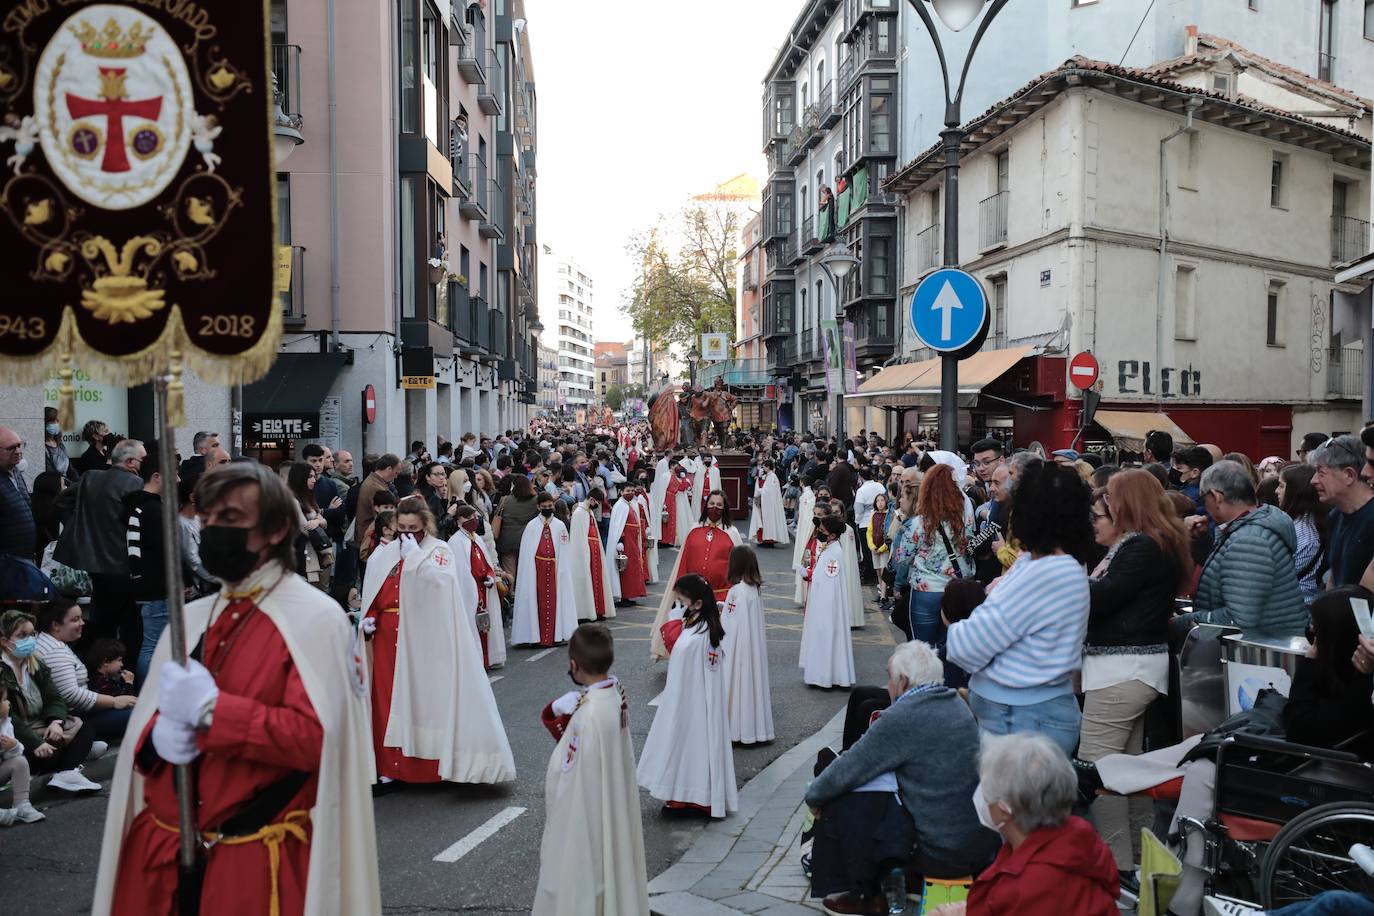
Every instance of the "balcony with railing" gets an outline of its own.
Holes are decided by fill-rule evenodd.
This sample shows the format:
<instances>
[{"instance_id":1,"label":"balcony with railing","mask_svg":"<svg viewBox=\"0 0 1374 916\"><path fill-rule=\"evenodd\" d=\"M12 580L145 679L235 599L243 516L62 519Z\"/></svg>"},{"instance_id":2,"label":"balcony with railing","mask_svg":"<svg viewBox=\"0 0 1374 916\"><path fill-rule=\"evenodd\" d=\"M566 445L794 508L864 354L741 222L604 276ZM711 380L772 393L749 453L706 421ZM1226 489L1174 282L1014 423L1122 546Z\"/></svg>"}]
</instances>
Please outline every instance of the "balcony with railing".
<instances>
[{"instance_id":1,"label":"balcony with railing","mask_svg":"<svg viewBox=\"0 0 1374 916\"><path fill-rule=\"evenodd\" d=\"M800 333L797 353L795 358L797 362L811 362L821 359L821 345L819 333L813 328L805 328Z\"/></svg>"},{"instance_id":2,"label":"balcony with railing","mask_svg":"<svg viewBox=\"0 0 1374 916\"><path fill-rule=\"evenodd\" d=\"M465 199L471 195L472 189L466 166L466 160L469 138L466 126L454 119L449 126L449 158L453 173L453 186L454 196Z\"/></svg>"},{"instance_id":3,"label":"balcony with railing","mask_svg":"<svg viewBox=\"0 0 1374 916\"><path fill-rule=\"evenodd\" d=\"M294 245L289 247L291 254L291 260L288 278L289 286L285 289L278 290L278 294L284 322L293 325L303 324L305 320L304 259L306 250L304 246ZM285 253L284 249L278 257L284 258Z\"/></svg>"},{"instance_id":4,"label":"balcony with railing","mask_svg":"<svg viewBox=\"0 0 1374 916\"><path fill-rule=\"evenodd\" d=\"M941 257L940 249L941 227L937 223L920 231L916 237L916 268L919 275L936 268L940 263Z\"/></svg>"},{"instance_id":5,"label":"balcony with railing","mask_svg":"<svg viewBox=\"0 0 1374 916\"><path fill-rule=\"evenodd\" d=\"M273 44L272 49L272 70L282 111L288 117L301 121L301 62L301 46L292 44Z\"/></svg>"},{"instance_id":6,"label":"balcony with railing","mask_svg":"<svg viewBox=\"0 0 1374 916\"><path fill-rule=\"evenodd\" d=\"M980 202L979 208L980 230L980 249L985 250L1006 244L1008 237L1008 211L1009 191L1003 190L994 194Z\"/></svg>"},{"instance_id":7,"label":"balcony with railing","mask_svg":"<svg viewBox=\"0 0 1374 916\"><path fill-rule=\"evenodd\" d=\"M808 150L807 141L810 135L810 130L805 121L805 112L803 120L795 126L788 140L788 150L787 165L794 168L803 162Z\"/></svg>"},{"instance_id":8,"label":"balcony with railing","mask_svg":"<svg viewBox=\"0 0 1374 916\"><path fill-rule=\"evenodd\" d=\"M478 160L469 166L466 172L466 184L469 190L468 196L460 201L459 206L460 214L467 219L485 221L490 214L489 184L487 179L485 165Z\"/></svg>"},{"instance_id":9,"label":"balcony with railing","mask_svg":"<svg viewBox=\"0 0 1374 916\"><path fill-rule=\"evenodd\" d=\"M503 100L505 85L504 72L496 51L492 49L484 49L484 62L485 80L478 86L477 97L478 105L483 112L490 115L498 115L502 113Z\"/></svg>"},{"instance_id":10,"label":"balcony with railing","mask_svg":"<svg viewBox=\"0 0 1374 916\"><path fill-rule=\"evenodd\" d=\"M448 285L448 294L449 310L452 322L450 329L454 334L456 343L464 352L468 352L468 347L473 341L473 318L471 308L471 296L468 286L451 280Z\"/></svg>"},{"instance_id":11,"label":"balcony with railing","mask_svg":"<svg viewBox=\"0 0 1374 916\"><path fill-rule=\"evenodd\" d=\"M816 217L808 216L803 223L799 237L799 254L808 255L818 252L824 247L816 228Z\"/></svg>"},{"instance_id":12,"label":"balcony with railing","mask_svg":"<svg viewBox=\"0 0 1374 916\"><path fill-rule=\"evenodd\" d=\"M822 130L827 130L835 125L841 118L842 112L833 80L827 80L822 86L818 95L817 104L819 111L819 125Z\"/></svg>"},{"instance_id":13,"label":"balcony with railing","mask_svg":"<svg viewBox=\"0 0 1374 916\"><path fill-rule=\"evenodd\" d=\"M698 383L705 387L712 386L717 378L722 379L726 385L737 386L762 386L768 383L770 376L766 359L746 359L727 360L703 365L698 371Z\"/></svg>"},{"instance_id":14,"label":"balcony with railing","mask_svg":"<svg viewBox=\"0 0 1374 916\"><path fill-rule=\"evenodd\" d=\"M791 172L793 168L791 164L792 152L791 137L790 133L786 136L775 140L768 149L767 156L770 176L779 172Z\"/></svg>"},{"instance_id":15,"label":"balcony with railing","mask_svg":"<svg viewBox=\"0 0 1374 916\"><path fill-rule=\"evenodd\" d=\"M497 179L489 178L486 185L485 196L488 215L479 222L479 234L486 239L505 239L505 228L508 224L506 217L506 212L507 203L504 189Z\"/></svg>"},{"instance_id":16,"label":"balcony with railing","mask_svg":"<svg viewBox=\"0 0 1374 916\"><path fill-rule=\"evenodd\" d=\"M807 108L803 114L802 125L805 130L805 134L803 138L803 145L808 150L813 148L820 144L824 138L825 133L821 126L823 108L822 104L818 101Z\"/></svg>"},{"instance_id":17,"label":"balcony with railing","mask_svg":"<svg viewBox=\"0 0 1374 916\"><path fill-rule=\"evenodd\" d=\"M509 354L509 349L507 337L507 315L498 309L492 308L489 312L488 327L489 331L488 348L493 356L498 359L505 359Z\"/></svg>"},{"instance_id":18,"label":"balcony with railing","mask_svg":"<svg viewBox=\"0 0 1374 916\"><path fill-rule=\"evenodd\" d=\"M1327 381L1327 394L1329 398L1358 401L1362 399L1366 382L1364 349L1353 346L1328 350Z\"/></svg>"},{"instance_id":19,"label":"balcony with railing","mask_svg":"<svg viewBox=\"0 0 1374 916\"><path fill-rule=\"evenodd\" d=\"M458 48L456 66L461 76L470 84L475 84L479 85L485 81L485 69L486 49L477 47L470 39Z\"/></svg>"},{"instance_id":20,"label":"balcony with railing","mask_svg":"<svg viewBox=\"0 0 1374 916\"><path fill-rule=\"evenodd\" d=\"M838 70L838 78L837 95L841 94L846 87L851 83L856 74L858 62L858 55L852 51L846 54L840 62Z\"/></svg>"},{"instance_id":21,"label":"balcony with railing","mask_svg":"<svg viewBox=\"0 0 1374 916\"><path fill-rule=\"evenodd\" d=\"M1335 215L1331 216L1332 239L1332 261L1338 263L1343 263L1360 258L1370 253L1369 242L1369 221L1348 216Z\"/></svg>"}]
</instances>

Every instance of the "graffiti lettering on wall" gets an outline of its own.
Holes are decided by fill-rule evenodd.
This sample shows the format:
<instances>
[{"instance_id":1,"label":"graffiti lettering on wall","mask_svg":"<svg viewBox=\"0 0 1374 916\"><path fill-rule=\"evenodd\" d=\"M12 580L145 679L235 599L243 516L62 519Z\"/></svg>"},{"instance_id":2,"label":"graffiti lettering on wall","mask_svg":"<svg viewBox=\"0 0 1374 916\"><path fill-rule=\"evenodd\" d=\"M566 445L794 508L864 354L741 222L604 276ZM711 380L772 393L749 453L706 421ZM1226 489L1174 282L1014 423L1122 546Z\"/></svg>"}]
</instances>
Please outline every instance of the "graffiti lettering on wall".
<instances>
[{"instance_id":1,"label":"graffiti lettering on wall","mask_svg":"<svg viewBox=\"0 0 1374 916\"><path fill-rule=\"evenodd\" d=\"M1158 373L1158 396L1165 398L1176 397L1197 397L1202 395L1201 382L1201 372L1190 365L1186 368L1164 367ZM1155 385L1156 381L1150 361L1120 360L1118 364L1118 393L1126 394L1156 395Z\"/></svg>"}]
</instances>

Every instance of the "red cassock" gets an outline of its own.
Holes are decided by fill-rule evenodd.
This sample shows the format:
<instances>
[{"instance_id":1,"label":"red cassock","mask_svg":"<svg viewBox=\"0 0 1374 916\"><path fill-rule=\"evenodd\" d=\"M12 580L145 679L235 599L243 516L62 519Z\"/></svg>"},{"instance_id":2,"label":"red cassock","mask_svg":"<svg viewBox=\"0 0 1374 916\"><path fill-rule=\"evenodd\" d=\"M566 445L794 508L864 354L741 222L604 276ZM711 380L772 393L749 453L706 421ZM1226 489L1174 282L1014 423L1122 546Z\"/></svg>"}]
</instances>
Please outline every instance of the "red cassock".
<instances>
[{"instance_id":1,"label":"red cassock","mask_svg":"<svg viewBox=\"0 0 1374 916\"><path fill-rule=\"evenodd\" d=\"M557 611L557 558L550 525L544 523L542 534L535 553L538 615L540 634L540 644L544 646L554 646L555 626Z\"/></svg>"},{"instance_id":2,"label":"red cassock","mask_svg":"<svg viewBox=\"0 0 1374 916\"><path fill-rule=\"evenodd\" d=\"M400 619L400 589L402 562L398 562L382 585L365 616L376 618L377 628L372 638L373 656L371 683L372 721L377 775L411 783L429 783L442 781L438 771L439 761L406 757L399 748L385 746L384 741L391 709Z\"/></svg>"},{"instance_id":3,"label":"red cassock","mask_svg":"<svg viewBox=\"0 0 1374 916\"><path fill-rule=\"evenodd\" d=\"M605 583L602 552L603 548L600 538L598 526L594 520L589 520L588 528L589 572L591 578L595 605L596 619L603 619L605 612Z\"/></svg>"},{"instance_id":4,"label":"red cassock","mask_svg":"<svg viewBox=\"0 0 1374 916\"><path fill-rule=\"evenodd\" d=\"M470 563L471 573L476 583L477 603L476 614L488 611L488 591L485 581L494 575L494 571L488 562L484 550L475 542L470 542ZM478 631L482 648L484 668L490 668L488 645L488 632Z\"/></svg>"},{"instance_id":5,"label":"red cassock","mask_svg":"<svg viewBox=\"0 0 1374 916\"><path fill-rule=\"evenodd\" d=\"M645 584L649 582L649 541L648 534L650 530L647 511L641 503L635 502L641 524L641 546L642 562Z\"/></svg>"},{"instance_id":6,"label":"red cassock","mask_svg":"<svg viewBox=\"0 0 1374 916\"><path fill-rule=\"evenodd\" d=\"M669 478L664 497L664 506L667 518L663 520L660 541L665 544L674 544L677 540L677 507L676 494L680 492L689 491L690 484L684 477L674 474Z\"/></svg>"},{"instance_id":7,"label":"red cassock","mask_svg":"<svg viewBox=\"0 0 1374 916\"><path fill-rule=\"evenodd\" d=\"M706 578L715 593L717 601L723 601L728 593L730 586L728 579L729 555L734 546L733 540L723 529L706 526L698 526L688 533L682 550L677 573L679 577L693 573L699 574Z\"/></svg>"},{"instance_id":8,"label":"red cassock","mask_svg":"<svg viewBox=\"0 0 1374 916\"><path fill-rule=\"evenodd\" d=\"M643 547L643 530L642 518L636 505L632 502L628 506L627 516L620 538L627 559L626 568L618 571L622 598L626 600L636 599L647 595L645 555Z\"/></svg>"},{"instance_id":9,"label":"red cassock","mask_svg":"<svg viewBox=\"0 0 1374 916\"><path fill-rule=\"evenodd\" d=\"M760 504L759 518L760 516L760 526L754 534L755 541L761 544L770 545L776 543L773 539L765 540L763 536L764 532L762 525L763 512ZM760 478L756 484L754 497L761 502L764 490L763 480Z\"/></svg>"},{"instance_id":10,"label":"red cassock","mask_svg":"<svg viewBox=\"0 0 1374 916\"><path fill-rule=\"evenodd\" d=\"M214 675L220 690L210 727L198 739L202 753L191 769L197 782L198 820L201 830L212 830L242 811L265 790L300 771L310 774L298 791L256 836L216 842L207 856L200 908L202 915L270 913L274 892L282 914L300 913L304 910L312 829L307 812L314 806L324 733L288 649L274 623L248 599L230 603L206 632L202 662ZM177 913L178 808L172 766L159 757L149 737L156 714L139 739L134 765L142 776L145 807L134 819L121 850L112 913L142 916ZM271 846L280 854L274 888Z\"/></svg>"}]
</instances>

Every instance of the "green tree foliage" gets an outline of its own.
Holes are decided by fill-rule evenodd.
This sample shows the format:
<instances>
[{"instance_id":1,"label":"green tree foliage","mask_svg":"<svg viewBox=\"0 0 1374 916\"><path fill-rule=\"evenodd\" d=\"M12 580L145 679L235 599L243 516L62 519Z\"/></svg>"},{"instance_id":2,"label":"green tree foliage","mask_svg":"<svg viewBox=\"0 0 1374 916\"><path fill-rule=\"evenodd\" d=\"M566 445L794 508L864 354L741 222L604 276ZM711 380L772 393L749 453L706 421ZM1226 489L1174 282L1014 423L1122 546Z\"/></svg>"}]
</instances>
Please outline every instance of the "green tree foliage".
<instances>
[{"instance_id":1,"label":"green tree foliage","mask_svg":"<svg viewBox=\"0 0 1374 916\"><path fill-rule=\"evenodd\" d=\"M614 411L621 410L627 400L646 397L644 385L637 384L614 385L607 387L603 395L603 403Z\"/></svg>"},{"instance_id":2,"label":"green tree foliage","mask_svg":"<svg viewBox=\"0 0 1374 916\"><path fill-rule=\"evenodd\" d=\"M639 265L631 300L621 308L632 320L636 334L662 345L677 345L685 349L698 345L699 334L711 332L733 333L735 327L737 242L740 228L737 214L720 204L695 203L668 222L635 235L626 248Z\"/></svg>"}]
</instances>

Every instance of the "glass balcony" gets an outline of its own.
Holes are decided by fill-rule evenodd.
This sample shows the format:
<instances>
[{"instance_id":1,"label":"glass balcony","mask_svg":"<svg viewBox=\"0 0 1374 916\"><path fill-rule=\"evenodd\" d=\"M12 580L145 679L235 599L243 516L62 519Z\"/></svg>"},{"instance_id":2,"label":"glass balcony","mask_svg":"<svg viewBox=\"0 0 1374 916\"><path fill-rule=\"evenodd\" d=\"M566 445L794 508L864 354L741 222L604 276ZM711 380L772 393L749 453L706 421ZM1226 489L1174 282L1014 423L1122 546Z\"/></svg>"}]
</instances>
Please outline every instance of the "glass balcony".
<instances>
[{"instance_id":1,"label":"glass balcony","mask_svg":"<svg viewBox=\"0 0 1374 916\"><path fill-rule=\"evenodd\" d=\"M484 113L491 115L501 114L504 102L505 86L504 71L494 49L484 49L484 59L485 80L478 87L477 98L479 106Z\"/></svg>"}]
</instances>

